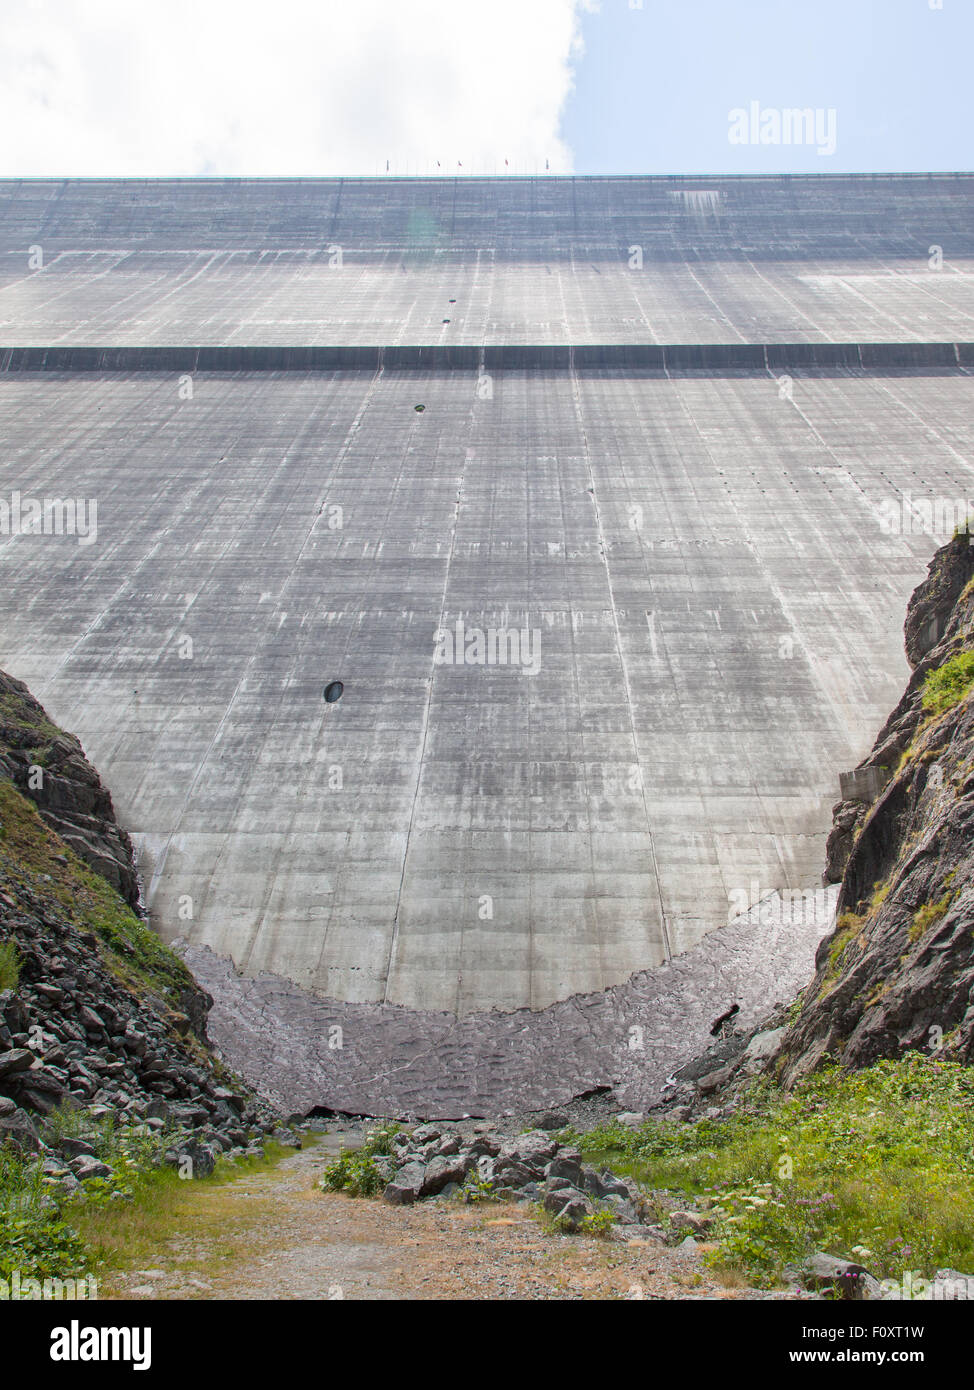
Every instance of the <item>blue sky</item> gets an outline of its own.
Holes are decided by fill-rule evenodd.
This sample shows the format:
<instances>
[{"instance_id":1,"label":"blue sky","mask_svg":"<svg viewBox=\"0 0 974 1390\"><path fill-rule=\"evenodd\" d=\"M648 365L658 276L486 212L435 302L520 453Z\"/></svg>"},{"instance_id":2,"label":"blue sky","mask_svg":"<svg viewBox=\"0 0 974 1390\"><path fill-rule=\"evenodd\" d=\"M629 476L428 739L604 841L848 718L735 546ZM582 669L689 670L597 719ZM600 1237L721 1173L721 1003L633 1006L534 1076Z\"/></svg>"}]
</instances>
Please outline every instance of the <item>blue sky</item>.
<instances>
[{"instance_id":1,"label":"blue sky","mask_svg":"<svg viewBox=\"0 0 974 1390\"><path fill-rule=\"evenodd\" d=\"M0 4L0 176L317 176L522 174L815 172L974 169L974 0L835 0L618 0L274 0L43 0ZM834 151L821 156L817 144L730 143L728 112L755 103L772 122L790 108L834 113Z\"/></svg>"},{"instance_id":2,"label":"blue sky","mask_svg":"<svg viewBox=\"0 0 974 1390\"><path fill-rule=\"evenodd\" d=\"M931 9L928 0L659 0L642 0L642 8L630 8L629 0L602 0L599 12L580 15L584 55L575 65L575 89L563 112L561 131L578 173L709 173L967 170L974 168L974 0L943 0L943 9ZM728 139L728 112L756 100L764 107L835 108L836 152L825 157L809 146L732 145Z\"/></svg>"}]
</instances>

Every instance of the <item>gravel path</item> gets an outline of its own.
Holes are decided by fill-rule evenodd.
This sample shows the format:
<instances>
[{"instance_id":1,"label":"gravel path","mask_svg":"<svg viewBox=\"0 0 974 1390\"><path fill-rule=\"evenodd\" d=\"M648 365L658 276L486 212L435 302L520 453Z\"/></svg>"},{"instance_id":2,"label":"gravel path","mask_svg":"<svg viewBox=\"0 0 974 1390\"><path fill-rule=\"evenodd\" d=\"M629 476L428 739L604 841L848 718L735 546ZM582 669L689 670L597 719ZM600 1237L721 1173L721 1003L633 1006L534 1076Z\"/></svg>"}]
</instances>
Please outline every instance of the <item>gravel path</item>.
<instances>
[{"instance_id":1,"label":"gravel path","mask_svg":"<svg viewBox=\"0 0 974 1390\"><path fill-rule=\"evenodd\" d=\"M722 1287L703 1266L699 1254L669 1248L651 1237L625 1243L589 1237L549 1235L524 1206L493 1204L466 1206L447 1201L430 1201L406 1208L319 1191L314 1182L343 1137L335 1133L316 1146L289 1156L273 1169L217 1186L200 1186L197 1197L178 1230L155 1255L151 1268L134 1269L117 1278L109 1296L162 1299L347 1299L406 1300L766 1298L776 1296L748 1289Z\"/></svg>"}]
</instances>

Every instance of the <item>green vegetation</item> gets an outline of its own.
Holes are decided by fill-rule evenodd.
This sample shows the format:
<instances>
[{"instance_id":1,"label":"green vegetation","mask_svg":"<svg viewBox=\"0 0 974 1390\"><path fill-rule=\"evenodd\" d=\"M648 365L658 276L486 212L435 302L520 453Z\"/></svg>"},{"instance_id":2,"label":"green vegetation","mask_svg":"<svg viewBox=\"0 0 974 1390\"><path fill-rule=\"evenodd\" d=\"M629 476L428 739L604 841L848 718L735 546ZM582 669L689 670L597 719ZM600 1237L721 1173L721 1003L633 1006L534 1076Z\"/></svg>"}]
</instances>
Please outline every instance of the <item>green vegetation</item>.
<instances>
[{"instance_id":1,"label":"green vegetation","mask_svg":"<svg viewBox=\"0 0 974 1390\"><path fill-rule=\"evenodd\" d=\"M744 1271L750 1280L769 1287L782 1279L785 1264L797 1265L815 1250L861 1259L877 1278L900 1278L908 1268L929 1278L939 1267L974 1270L974 1069L915 1052L848 1075L831 1067L804 1081L787 1097L766 1082L754 1087L741 1110L730 1119L689 1124L650 1122L633 1131L615 1123L574 1138L589 1160L604 1162L652 1187L692 1195L714 1217L712 1264Z\"/></svg>"},{"instance_id":2,"label":"green vegetation","mask_svg":"<svg viewBox=\"0 0 974 1390\"><path fill-rule=\"evenodd\" d=\"M103 948L103 959L116 977L140 994L148 993L178 1011L180 993L195 986L185 965L138 916L134 913L107 882L79 859L44 823L35 806L8 781L0 779L0 875L15 887L24 885L82 931L93 931Z\"/></svg>"},{"instance_id":3,"label":"green vegetation","mask_svg":"<svg viewBox=\"0 0 974 1390\"><path fill-rule=\"evenodd\" d=\"M846 949L860 934L867 920L867 916L861 916L851 912L845 912L838 918L833 936L829 944L828 965L821 986L823 991L828 990L838 977L841 969L841 961Z\"/></svg>"},{"instance_id":4,"label":"green vegetation","mask_svg":"<svg viewBox=\"0 0 974 1390\"><path fill-rule=\"evenodd\" d=\"M343 1149L339 1156L325 1168L320 1183L322 1190L331 1191L343 1191L354 1197L369 1197L377 1195L386 1185L386 1181L376 1164L373 1157L361 1151Z\"/></svg>"},{"instance_id":5,"label":"green vegetation","mask_svg":"<svg viewBox=\"0 0 974 1390\"><path fill-rule=\"evenodd\" d=\"M319 1185L325 1191L343 1191L354 1197L369 1197L377 1195L386 1185L388 1180L374 1159L392 1154L392 1139L399 1131L399 1125L389 1125L370 1131L360 1149L347 1149L343 1147L337 1158L325 1167Z\"/></svg>"},{"instance_id":6,"label":"green vegetation","mask_svg":"<svg viewBox=\"0 0 974 1390\"><path fill-rule=\"evenodd\" d=\"M924 708L939 716L958 704L966 695L974 682L974 650L958 652L940 667L928 673L924 683L922 698Z\"/></svg>"},{"instance_id":7,"label":"green vegetation","mask_svg":"<svg viewBox=\"0 0 974 1390\"><path fill-rule=\"evenodd\" d=\"M276 1144L267 1142L263 1158L258 1155L234 1160L219 1159L214 1173L189 1180L180 1178L175 1168L155 1167L132 1173L126 1181L133 1195L127 1201L107 1195L65 1205L65 1215L83 1242L88 1258L87 1268L101 1278L104 1274L152 1261L167 1246L173 1232L195 1223L203 1190L211 1203L217 1191L245 1175L252 1175L276 1166L289 1151ZM91 1179L84 1184L86 1191L94 1186Z\"/></svg>"},{"instance_id":8,"label":"green vegetation","mask_svg":"<svg viewBox=\"0 0 974 1390\"><path fill-rule=\"evenodd\" d=\"M85 1272L86 1247L79 1233L70 1226L63 1214L63 1203L51 1197L51 1188L45 1184L39 1167L32 1168L7 1146L0 1146L0 1279L8 1280L13 1271L19 1270L22 1278L77 1277Z\"/></svg>"},{"instance_id":9,"label":"green vegetation","mask_svg":"<svg viewBox=\"0 0 974 1390\"><path fill-rule=\"evenodd\" d=\"M25 698L13 692L0 693L0 725L35 737L27 740L28 746L33 746L38 753L47 751L52 743L63 735L62 731L48 719L41 710L33 708ZM34 762L40 763L40 757L33 757Z\"/></svg>"},{"instance_id":10,"label":"green vegetation","mask_svg":"<svg viewBox=\"0 0 974 1390\"><path fill-rule=\"evenodd\" d=\"M20 955L12 941L0 942L0 990L15 989L19 981L21 962Z\"/></svg>"},{"instance_id":11,"label":"green vegetation","mask_svg":"<svg viewBox=\"0 0 974 1390\"><path fill-rule=\"evenodd\" d=\"M942 919L948 910L954 896L954 892L948 891L937 901L923 906L914 915L908 934L910 942L915 942L933 925Z\"/></svg>"},{"instance_id":12,"label":"green vegetation","mask_svg":"<svg viewBox=\"0 0 974 1390\"><path fill-rule=\"evenodd\" d=\"M467 1175L463 1185L457 1196L460 1201L473 1204L497 1200L494 1183L490 1180L482 1179L478 1177L475 1170L471 1170Z\"/></svg>"},{"instance_id":13,"label":"green vegetation","mask_svg":"<svg viewBox=\"0 0 974 1390\"><path fill-rule=\"evenodd\" d=\"M617 1218L614 1212L607 1210L600 1210L587 1215L582 1219L579 1229L580 1233L608 1239L614 1222Z\"/></svg>"},{"instance_id":14,"label":"green vegetation","mask_svg":"<svg viewBox=\"0 0 974 1390\"><path fill-rule=\"evenodd\" d=\"M162 1242L175 1215L199 1183L217 1187L240 1174L255 1171L278 1162L286 1151L278 1145L267 1145L265 1157L218 1161L215 1174L186 1181L172 1168L161 1166L161 1155L169 1140L164 1133L139 1134L116 1124L113 1114L96 1121L84 1113L64 1108L45 1119L45 1136L51 1144L66 1136L83 1137L113 1171L111 1177L87 1179L76 1192L68 1194L55 1179L46 1179L38 1163L17 1155L7 1146L0 1147L0 1279L7 1279L17 1269L22 1279L77 1278L125 1266L139 1247L155 1248Z\"/></svg>"},{"instance_id":15,"label":"green vegetation","mask_svg":"<svg viewBox=\"0 0 974 1390\"><path fill-rule=\"evenodd\" d=\"M22 1278L76 1278L122 1265L130 1256L134 1232L158 1227L185 1190L201 1182L214 1184L278 1159L285 1150L269 1145L267 1159L219 1163L215 1174L186 1183L175 1170L161 1166L161 1155L169 1141L164 1133L139 1133L118 1124L111 1113L95 1121L90 1115L67 1107L54 1111L44 1122L45 1138L53 1145L65 1137L81 1137L90 1144L98 1158L112 1169L111 1177L88 1178L75 1193L67 1193L56 1180L46 1178L38 1162L18 1155L9 1146L0 1146L0 1279L7 1279L18 1269Z\"/></svg>"}]
</instances>

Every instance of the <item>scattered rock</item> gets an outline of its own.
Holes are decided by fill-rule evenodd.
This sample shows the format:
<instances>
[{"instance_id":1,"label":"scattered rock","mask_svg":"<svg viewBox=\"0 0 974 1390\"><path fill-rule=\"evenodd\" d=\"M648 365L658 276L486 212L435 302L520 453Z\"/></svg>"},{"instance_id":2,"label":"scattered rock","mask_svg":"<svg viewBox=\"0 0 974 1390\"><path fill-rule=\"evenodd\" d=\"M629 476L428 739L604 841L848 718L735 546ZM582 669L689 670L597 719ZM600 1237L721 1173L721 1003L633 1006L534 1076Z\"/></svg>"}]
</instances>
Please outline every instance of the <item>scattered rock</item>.
<instances>
[{"instance_id":1,"label":"scattered rock","mask_svg":"<svg viewBox=\"0 0 974 1390\"><path fill-rule=\"evenodd\" d=\"M37 1060L33 1052L26 1048L15 1048L0 1053L0 1079L4 1079L29 1069Z\"/></svg>"},{"instance_id":2,"label":"scattered rock","mask_svg":"<svg viewBox=\"0 0 974 1390\"><path fill-rule=\"evenodd\" d=\"M83 1154L71 1160L69 1165L71 1172L80 1183L93 1178L108 1178L112 1176L112 1169L95 1157Z\"/></svg>"},{"instance_id":3,"label":"scattered rock","mask_svg":"<svg viewBox=\"0 0 974 1390\"><path fill-rule=\"evenodd\" d=\"M425 1165L419 1162L408 1162L398 1169L395 1176L388 1184L383 1193L384 1200L396 1204L412 1204L421 1197L425 1175Z\"/></svg>"},{"instance_id":4,"label":"scattered rock","mask_svg":"<svg viewBox=\"0 0 974 1390\"><path fill-rule=\"evenodd\" d=\"M695 1236L707 1234L713 1225L713 1219L701 1213L685 1210L678 1210L669 1212L668 1221L674 1232L685 1231Z\"/></svg>"},{"instance_id":5,"label":"scattered rock","mask_svg":"<svg viewBox=\"0 0 974 1390\"><path fill-rule=\"evenodd\" d=\"M545 1131L558 1131L567 1127L569 1123L569 1117L565 1112L559 1111L549 1111L542 1115L538 1122L538 1129Z\"/></svg>"},{"instance_id":6,"label":"scattered rock","mask_svg":"<svg viewBox=\"0 0 974 1390\"><path fill-rule=\"evenodd\" d=\"M802 1278L807 1287L819 1290L831 1290L837 1292L845 1299L859 1299L863 1297L862 1278L869 1273L864 1265L832 1256L823 1252L817 1252L802 1264Z\"/></svg>"}]
</instances>

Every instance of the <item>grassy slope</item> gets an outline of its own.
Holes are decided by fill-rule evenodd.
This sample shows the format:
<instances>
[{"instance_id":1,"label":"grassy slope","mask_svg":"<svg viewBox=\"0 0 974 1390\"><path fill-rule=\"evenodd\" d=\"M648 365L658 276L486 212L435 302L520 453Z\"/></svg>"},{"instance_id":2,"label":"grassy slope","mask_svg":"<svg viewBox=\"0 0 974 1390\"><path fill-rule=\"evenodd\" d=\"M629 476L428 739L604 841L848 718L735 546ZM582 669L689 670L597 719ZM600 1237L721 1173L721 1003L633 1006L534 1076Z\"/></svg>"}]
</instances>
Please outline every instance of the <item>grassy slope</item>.
<instances>
[{"instance_id":1,"label":"grassy slope","mask_svg":"<svg viewBox=\"0 0 974 1390\"><path fill-rule=\"evenodd\" d=\"M913 1052L896 1062L883 1062L851 1074L827 1069L806 1080L789 1096L766 1084L756 1085L746 1106L730 1120L689 1124L651 1122L634 1131L614 1124L576 1138L589 1160L601 1160L649 1185L693 1196L715 1216L713 1261L745 1270L749 1276L769 1285L781 1279L783 1267L819 1250L862 1261L877 1278L900 1278L907 1269L929 1276L945 1266L974 1273L974 1069Z\"/></svg>"},{"instance_id":2,"label":"grassy slope","mask_svg":"<svg viewBox=\"0 0 974 1390\"><path fill-rule=\"evenodd\" d=\"M0 882L14 898L19 887L27 888L43 905L81 930L95 933L103 962L123 983L140 995L150 994L156 1004L177 1009L180 992L195 985L185 965L127 905L102 877L91 869L45 825L33 804L8 781L0 779Z\"/></svg>"}]
</instances>

